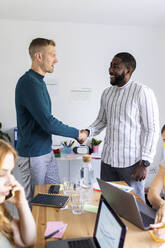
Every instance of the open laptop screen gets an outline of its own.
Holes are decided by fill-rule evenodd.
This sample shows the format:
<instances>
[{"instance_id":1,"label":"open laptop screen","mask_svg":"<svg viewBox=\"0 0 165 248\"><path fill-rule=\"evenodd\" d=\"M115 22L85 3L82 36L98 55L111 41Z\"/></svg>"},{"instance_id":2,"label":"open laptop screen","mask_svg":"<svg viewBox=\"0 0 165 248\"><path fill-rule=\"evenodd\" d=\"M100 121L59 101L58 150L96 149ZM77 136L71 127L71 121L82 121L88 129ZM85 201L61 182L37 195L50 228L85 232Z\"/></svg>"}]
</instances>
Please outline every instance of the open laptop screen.
<instances>
[{"instance_id":1,"label":"open laptop screen","mask_svg":"<svg viewBox=\"0 0 165 248\"><path fill-rule=\"evenodd\" d=\"M118 216L109 205L108 203L107 205L105 200L103 201L101 201L100 212L98 221L97 225L97 229L95 231L94 237L99 245L99 247L104 248L116 248L123 247L124 239L126 231L126 227L125 226Z\"/></svg>"}]
</instances>

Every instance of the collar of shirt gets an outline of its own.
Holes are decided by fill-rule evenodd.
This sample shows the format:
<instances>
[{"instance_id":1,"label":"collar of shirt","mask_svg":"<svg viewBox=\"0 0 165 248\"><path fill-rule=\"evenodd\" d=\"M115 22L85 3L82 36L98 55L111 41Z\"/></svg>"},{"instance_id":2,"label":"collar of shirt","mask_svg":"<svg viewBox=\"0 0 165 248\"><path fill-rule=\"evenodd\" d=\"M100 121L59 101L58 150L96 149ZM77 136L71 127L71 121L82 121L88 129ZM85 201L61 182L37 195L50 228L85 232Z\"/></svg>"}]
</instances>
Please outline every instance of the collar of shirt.
<instances>
[{"instance_id":1,"label":"collar of shirt","mask_svg":"<svg viewBox=\"0 0 165 248\"><path fill-rule=\"evenodd\" d=\"M130 85L132 82L130 79L126 84L121 87L116 86L117 89L120 90L127 88L129 85L130 87Z\"/></svg>"}]
</instances>

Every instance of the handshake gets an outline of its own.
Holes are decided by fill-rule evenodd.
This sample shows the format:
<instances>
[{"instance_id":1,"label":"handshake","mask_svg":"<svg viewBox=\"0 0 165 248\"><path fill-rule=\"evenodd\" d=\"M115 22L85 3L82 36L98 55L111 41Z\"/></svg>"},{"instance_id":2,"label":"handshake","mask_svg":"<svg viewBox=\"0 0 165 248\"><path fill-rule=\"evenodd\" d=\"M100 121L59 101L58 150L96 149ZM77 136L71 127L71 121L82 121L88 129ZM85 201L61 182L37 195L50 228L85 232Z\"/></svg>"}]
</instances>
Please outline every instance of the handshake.
<instances>
[{"instance_id":1,"label":"handshake","mask_svg":"<svg viewBox=\"0 0 165 248\"><path fill-rule=\"evenodd\" d=\"M80 130L79 131L79 138L78 136L77 141L81 144L83 144L85 142L89 135L89 131L84 129Z\"/></svg>"}]
</instances>

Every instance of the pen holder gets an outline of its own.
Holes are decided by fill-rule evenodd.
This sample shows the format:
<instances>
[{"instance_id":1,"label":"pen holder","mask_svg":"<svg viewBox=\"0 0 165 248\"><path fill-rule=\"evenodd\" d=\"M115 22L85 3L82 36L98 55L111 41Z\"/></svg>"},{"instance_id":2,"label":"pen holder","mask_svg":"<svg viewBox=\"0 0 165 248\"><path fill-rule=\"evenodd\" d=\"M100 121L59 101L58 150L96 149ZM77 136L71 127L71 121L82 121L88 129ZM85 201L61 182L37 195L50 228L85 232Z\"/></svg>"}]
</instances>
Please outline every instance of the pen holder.
<instances>
[{"instance_id":1,"label":"pen holder","mask_svg":"<svg viewBox=\"0 0 165 248\"><path fill-rule=\"evenodd\" d=\"M71 146L64 146L64 153L67 154L71 154L72 148L71 150Z\"/></svg>"},{"instance_id":2,"label":"pen holder","mask_svg":"<svg viewBox=\"0 0 165 248\"><path fill-rule=\"evenodd\" d=\"M54 152L55 157L61 157L60 152L60 150L58 149L53 149L53 154Z\"/></svg>"}]
</instances>

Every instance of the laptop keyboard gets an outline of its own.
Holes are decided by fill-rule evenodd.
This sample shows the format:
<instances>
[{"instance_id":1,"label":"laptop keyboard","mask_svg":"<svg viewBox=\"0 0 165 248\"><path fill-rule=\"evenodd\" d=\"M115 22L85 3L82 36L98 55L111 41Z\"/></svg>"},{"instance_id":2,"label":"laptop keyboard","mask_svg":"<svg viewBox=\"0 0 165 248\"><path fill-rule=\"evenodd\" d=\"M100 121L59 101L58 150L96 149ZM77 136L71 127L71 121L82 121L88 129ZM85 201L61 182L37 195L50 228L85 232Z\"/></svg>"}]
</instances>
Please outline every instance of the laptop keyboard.
<instances>
[{"instance_id":1,"label":"laptop keyboard","mask_svg":"<svg viewBox=\"0 0 165 248\"><path fill-rule=\"evenodd\" d=\"M148 216L141 212L140 213L145 227L146 225L146 227L150 225L148 224L153 224L154 223L154 219L152 217Z\"/></svg>"},{"instance_id":2,"label":"laptop keyboard","mask_svg":"<svg viewBox=\"0 0 165 248\"><path fill-rule=\"evenodd\" d=\"M90 239L82 239L84 240L80 240L68 241L69 248L93 248L94 247Z\"/></svg>"}]
</instances>

